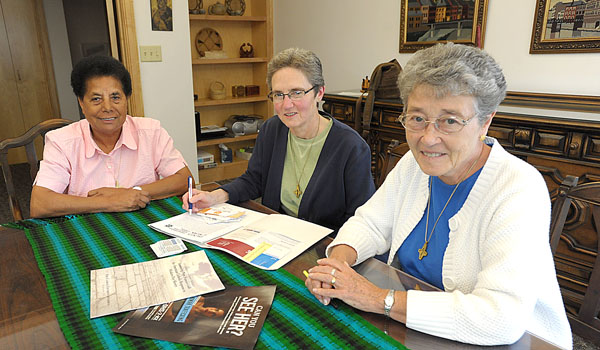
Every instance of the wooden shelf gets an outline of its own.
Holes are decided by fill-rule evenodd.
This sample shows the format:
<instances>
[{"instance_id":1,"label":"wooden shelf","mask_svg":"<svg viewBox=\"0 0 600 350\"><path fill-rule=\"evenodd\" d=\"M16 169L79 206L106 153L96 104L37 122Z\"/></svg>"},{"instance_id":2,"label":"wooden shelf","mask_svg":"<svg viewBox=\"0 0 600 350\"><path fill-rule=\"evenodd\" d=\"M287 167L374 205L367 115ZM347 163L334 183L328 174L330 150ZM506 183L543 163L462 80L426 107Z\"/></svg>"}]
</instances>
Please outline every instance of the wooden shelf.
<instances>
[{"instance_id":1,"label":"wooden shelf","mask_svg":"<svg viewBox=\"0 0 600 350\"><path fill-rule=\"evenodd\" d=\"M205 140L197 142L197 146L200 147L215 145L222 143L229 143L245 141L250 140L254 140L257 138L258 134L249 134L251 135L247 135L232 137L227 137L212 139Z\"/></svg>"},{"instance_id":2,"label":"wooden shelf","mask_svg":"<svg viewBox=\"0 0 600 350\"><path fill-rule=\"evenodd\" d=\"M233 162L229 163L218 163L217 167L206 169L198 169L199 182L202 183L214 181L218 181L226 179L236 178L244 173L248 165L248 160L241 159L234 157Z\"/></svg>"},{"instance_id":3,"label":"wooden shelf","mask_svg":"<svg viewBox=\"0 0 600 350\"><path fill-rule=\"evenodd\" d=\"M189 14L191 58L193 81L193 92L200 98L194 101L195 110L200 113L201 125L223 125L231 115L260 115L266 119L273 114L273 107L267 96L267 66L273 54L273 0L245 0L246 6L245 15L241 16L198 14ZM235 178L243 174L249 162L234 155L232 163L220 163L214 168L198 170L199 183ZM196 35L203 27L210 27L217 31L223 39L221 48L226 54L224 58L210 57L200 57L196 49ZM233 137L221 137L216 139L200 140L196 147L214 155L218 160L220 143L229 144L231 149L254 146L258 134ZM259 95L232 97L232 86L247 86L256 84L260 90ZM209 98L210 87L216 80L226 86L226 99L214 100ZM240 45L244 43L252 43L255 58L239 58Z\"/></svg>"},{"instance_id":4,"label":"wooden shelf","mask_svg":"<svg viewBox=\"0 0 600 350\"><path fill-rule=\"evenodd\" d=\"M189 14L190 21L220 21L243 22L266 22L268 17L264 16L244 16L214 15L199 15Z\"/></svg>"},{"instance_id":5,"label":"wooden shelf","mask_svg":"<svg viewBox=\"0 0 600 350\"><path fill-rule=\"evenodd\" d=\"M258 96L244 97L228 97L225 99L216 100L207 98L201 98L194 102L195 107L212 106L227 105L234 104L247 103L267 101L269 99L265 96L259 95Z\"/></svg>"},{"instance_id":6,"label":"wooden shelf","mask_svg":"<svg viewBox=\"0 0 600 350\"><path fill-rule=\"evenodd\" d=\"M265 57L257 57L253 58L235 58L217 59L195 58L192 59L192 64L195 65L224 64L229 64L252 63L265 63L269 61L269 59Z\"/></svg>"}]
</instances>

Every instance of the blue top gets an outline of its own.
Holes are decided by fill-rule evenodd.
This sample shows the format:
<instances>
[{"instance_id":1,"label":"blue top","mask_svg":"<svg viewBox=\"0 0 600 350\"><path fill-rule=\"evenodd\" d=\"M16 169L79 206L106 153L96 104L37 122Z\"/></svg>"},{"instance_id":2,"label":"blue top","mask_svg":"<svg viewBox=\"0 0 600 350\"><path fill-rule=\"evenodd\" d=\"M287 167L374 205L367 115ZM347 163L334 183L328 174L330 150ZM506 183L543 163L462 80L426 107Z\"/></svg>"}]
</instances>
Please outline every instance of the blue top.
<instances>
[{"instance_id":1,"label":"blue top","mask_svg":"<svg viewBox=\"0 0 600 350\"><path fill-rule=\"evenodd\" d=\"M406 272L443 290L442 277L442 267L443 257L449 241L449 219L459 211L465 202L482 169L480 169L460 184L438 222L427 246L427 255L420 261L418 250L422 248L425 242L425 236L427 209L425 209L423 217L403 243L397 252L397 258L402 269ZM437 177L430 177L431 187L431 205L427 237L429 238L434 225L456 185L447 185Z\"/></svg>"}]
</instances>

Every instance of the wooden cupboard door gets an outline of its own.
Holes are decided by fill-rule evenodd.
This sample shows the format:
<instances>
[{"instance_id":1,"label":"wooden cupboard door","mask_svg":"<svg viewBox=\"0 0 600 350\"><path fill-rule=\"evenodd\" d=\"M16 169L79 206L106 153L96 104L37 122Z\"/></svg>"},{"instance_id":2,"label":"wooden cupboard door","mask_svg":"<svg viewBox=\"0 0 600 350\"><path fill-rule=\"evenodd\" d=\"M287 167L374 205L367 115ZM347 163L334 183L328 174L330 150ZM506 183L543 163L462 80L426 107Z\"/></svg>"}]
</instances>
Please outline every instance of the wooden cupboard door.
<instances>
[{"instance_id":1,"label":"wooden cupboard door","mask_svg":"<svg viewBox=\"0 0 600 350\"><path fill-rule=\"evenodd\" d=\"M0 123L8 126L1 134L2 139L20 135L33 126L44 120L60 117L55 81L44 13L41 0L0 0L0 5L2 9L2 28L0 33L2 82L1 109ZM14 152L9 155L9 161L12 163L25 162L24 152ZM41 141L39 141L38 152L41 152Z\"/></svg>"},{"instance_id":2,"label":"wooden cupboard door","mask_svg":"<svg viewBox=\"0 0 600 350\"><path fill-rule=\"evenodd\" d=\"M9 45L14 67L23 116L24 124L27 129L44 120L58 116L57 100L55 91L56 89L48 41L46 24L41 0L1 0L3 7Z\"/></svg>"},{"instance_id":3,"label":"wooden cupboard door","mask_svg":"<svg viewBox=\"0 0 600 350\"><path fill-rule=\"evenodd\" d=\"M0 129L0 140L19 135L25 132L25 127L23 121L21 107L17 90L16 76L14 71L5 23L5 16L3 2L0 0L0 94L0 120L2 121Z\"/></svg>"}]
</instances>

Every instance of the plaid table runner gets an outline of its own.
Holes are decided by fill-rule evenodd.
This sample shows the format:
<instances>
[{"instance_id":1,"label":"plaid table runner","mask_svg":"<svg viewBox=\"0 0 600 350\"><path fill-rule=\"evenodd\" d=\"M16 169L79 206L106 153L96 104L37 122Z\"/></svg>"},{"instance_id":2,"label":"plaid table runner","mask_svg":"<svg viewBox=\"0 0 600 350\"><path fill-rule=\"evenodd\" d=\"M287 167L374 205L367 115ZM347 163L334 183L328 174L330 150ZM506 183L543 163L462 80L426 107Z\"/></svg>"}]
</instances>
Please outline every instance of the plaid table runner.
<instances>
[{"instance_id":1,"label":"plaid table runner","mask_svg":"<svg viewBox=\"0 0 600 350\"><path fill-rule=\"evenodd\" d=\"M61 328L71 347L75 349L107 348L114 349L138 348L143 349L176 349L199 348L188 345L122 335L114 333L110 330L124 317L124 313L89 320L90 286L90 270L150 260L156 258L149 245L168 237L149 228L147 224L182 213L181 200L174 198L151 202L144 210L128 213L105 213L76 216L57 222L27 220L20 225L27 226L26 233L33 250L40 269L45 277L49 293ZM274 301L255 348L260 349L365 348L393 349L405 347L367 322L346 305L341 302L339 309L322 306L308 291L301 280L282 269L275 271L266 271L255 268L227 254L218 251L206 250L208 257L225 285L253 286L258 285L278 285ZM186 243L190 252L201 249Z\"/></svg>"}]
</instances>

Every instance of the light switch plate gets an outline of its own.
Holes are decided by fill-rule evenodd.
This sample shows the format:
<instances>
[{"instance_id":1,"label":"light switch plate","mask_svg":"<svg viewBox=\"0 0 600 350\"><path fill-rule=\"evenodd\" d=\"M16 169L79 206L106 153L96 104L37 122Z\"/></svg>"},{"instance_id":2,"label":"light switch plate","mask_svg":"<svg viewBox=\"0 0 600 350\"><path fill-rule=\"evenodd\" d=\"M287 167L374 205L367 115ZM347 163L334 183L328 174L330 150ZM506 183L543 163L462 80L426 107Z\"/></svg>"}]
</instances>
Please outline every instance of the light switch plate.
<instances>
[{"instance_id":1,"label":"light switch plate","mask_svg":"<svg viewBox=\"0 0 600 350\"><path fill-rule=\"evenodd\" d=\"M141 61L144 62L161 62L162 60L161 46L140 46L140 51Z\"/></svg>"}]
</instances>

